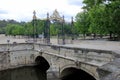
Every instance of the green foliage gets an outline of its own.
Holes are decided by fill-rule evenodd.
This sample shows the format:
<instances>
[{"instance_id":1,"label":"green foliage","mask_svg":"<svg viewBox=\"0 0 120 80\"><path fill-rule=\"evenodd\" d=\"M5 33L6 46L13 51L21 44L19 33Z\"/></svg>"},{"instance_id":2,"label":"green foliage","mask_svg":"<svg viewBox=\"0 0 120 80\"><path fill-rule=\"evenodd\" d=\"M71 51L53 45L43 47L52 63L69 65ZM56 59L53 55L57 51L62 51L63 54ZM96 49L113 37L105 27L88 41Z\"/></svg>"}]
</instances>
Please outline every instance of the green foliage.
<instances>
[{"instance_id":1,"label":"green foliage","mask_svg":"<svg viewBox=\"0 0 120 80\"><path fill-rule=\"evenodd\" d=\"M42 34L44 31L44 24L45 20L37 20L37 34Z\"/></svg>"},{"instance_id":2,"label":"green foliage","mask_svg":"<svg viewBox=\"0 0 120 80\"><path fill-rule=\"evenodd\" d=\"M29 22L24 25L25 32L23 33L27 36L29 36L33 35L33 27L31 22Z\"/></svg>"},{"instance_id":3,"label":"green foliage","mask_svg":"<svg viewBox=\"0 0 120 80\"><path fill-rule=\"evenodd\" d=\"M44 29L44 20L36 20L35 22L31 21L32 22L27 22L24 26L24 35L34 37L32 36L36 34L37 37L38 35L43 33ZM33 31L35 28L35 32Z\"/></svg>"},{"instance_id":4,"label":"green foliage","mask_svg":"<svg viewBox=\"0 0 120 80\"><path fill-rule=\"evenodd\" d=\"M4 34L5 32L5 27L1 27L0 30L0 34Z\"/></svg>"},{"instance_id":5,"label":"green foliage","mask_svg":"<svg viewBox=\"0 0 120 80\"><path fill-rule=\"evenodd\" d=\"M50 35L52 36L56 36L58 32L57 27L56 29L54 24L51 24L50 27Z\"/></svg>"},{"instance_id":6,"label":"green foliage","mask_svg":"<svg viewBox=\"0 0 120 80\"><path fill-rule=\"evenodd\" d=\"M65 34L69 34L67 35L72 34L72 29L71 31L72 27L69 23L65 23L63 27L65 27L63 29Z\"/></svg>"},{"instance_id":7,"label":"green foliage","mask_svg":"<svg viewBox=\"0 0 120 80\"><path fill-rule=\"evenodd\" d=\"M88 17L88 13L86 12L80 12L82 13L78 13L76 16L76 21L75 26L77 26L78 30L78 32L84 34L88 33L89 23L88 19L89 19Z\"/></svg>"},{"instance_id":8,"label":"green foliage","mask_svg":"<svg viewBox=\"0 0 120 80\"><path fill-rule=\"evenodd\" d=\"M105 7L102 5L98 6L94 6L89 12L89 17L90 21L89 30L91 33L104 34L106 31L105 27L107 26L105 25L104 24L104 19L105 21L104 17L105 13L104 14Z\"/></svg>"},{"instance_id":9,"label":"green foliage","mask_svg":"<svg viewBox=\"0 0 120 80\"><path fill-rule=\"evenodd\" d=\"M13 36L18 35L23 35L24 33L24 29L21 25L15 24L8 24L6 27L6 35L15 35Z\"/></svg>"},{"instance_id":10,"label":"green foliage","mask_svg":"<svg viewBox=\"0 0 120 80\"><path fill-rule=\"evenodd\" d=\"M104 0L84 0L83 3L86 4L83 8L84 9L89 11L90 9L94 7L94 5L98 5L102 3Z\"/></svg>"},{"instance_id":11,"label":"green foliage","mask_svg":"<svg viewBox=\"0 0 120 80\"><path fill-rule=\"evenodd\" d=\"M83 34L87 32L90 33L99 34L103 35L106 34L110 34L110 38L111 38L113 33L113 35L117 35L120 40L120 27L119 29L120 25L120 0L84 0L83 3L85 4L83 8L85 12L78 13L76 16L76 23L75 23L77 30L78 28L79 33L82 33Z\"/></svg>"}]
</instances>

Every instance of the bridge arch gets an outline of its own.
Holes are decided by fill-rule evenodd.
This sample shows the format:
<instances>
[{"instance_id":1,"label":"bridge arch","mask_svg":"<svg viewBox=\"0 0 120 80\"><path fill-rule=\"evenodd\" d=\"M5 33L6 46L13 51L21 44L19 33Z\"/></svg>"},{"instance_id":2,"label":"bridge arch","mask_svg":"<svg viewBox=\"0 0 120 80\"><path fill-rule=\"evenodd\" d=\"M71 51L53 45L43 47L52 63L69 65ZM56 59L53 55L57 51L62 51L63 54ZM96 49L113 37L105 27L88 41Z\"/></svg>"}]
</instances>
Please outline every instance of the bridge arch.
<instances>
[{"instance_id":1,"label":"bridge arch","mask_svg":"<svg viewBox=\"0 0 120 80\"><path fill-rule=\"evenodd\" d=\"M65 68L61 73L60 76L61 80L96 80L94 77L85 71L84 70L73 67L67 67L69 68Z\"/></svg>"},{"instance_id":2,"label":"bridge arch","mask_svg":"<svg viewBox=\"0 0 120 80\"><path fill-rule=\"evenodd\" d=\"M41 56L37 56L35 59L36 66L40 68L40 69L45 71L49 69L50 65L48 61L43 57Z\"/></svg>"}]
</instances>

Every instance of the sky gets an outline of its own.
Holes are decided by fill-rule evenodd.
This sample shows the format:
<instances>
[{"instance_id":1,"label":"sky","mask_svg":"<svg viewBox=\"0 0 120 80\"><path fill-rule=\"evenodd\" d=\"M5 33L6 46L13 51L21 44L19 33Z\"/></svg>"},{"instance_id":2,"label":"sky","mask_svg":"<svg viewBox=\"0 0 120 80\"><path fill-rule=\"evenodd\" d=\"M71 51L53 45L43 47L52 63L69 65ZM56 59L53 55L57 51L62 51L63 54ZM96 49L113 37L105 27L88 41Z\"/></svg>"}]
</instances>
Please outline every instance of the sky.
<instances>
[{"instance_id":1,"label":"sky","mask_svg":"<svg viewBox=\"0 0 120 80\"><path fill-rule=\"evenodd\" d=\"M56 8L57 10L60 14L62 16L64 15L65 16L65 20L69 20L68 21L70 20L72 16L75 17L77 13L82 11L81 7L83 6L82 1L84 0L0 0L0 20L6 19L5 20L9 19L13 19L20 22L20 21L24 21L26 22L31 21L33 16L33 12L34 10L36 11L36 15L38 19L42 19L46 18L47 11L50 14L48 15L52 15L53 12Z\"/></svg>"}]
</instances>

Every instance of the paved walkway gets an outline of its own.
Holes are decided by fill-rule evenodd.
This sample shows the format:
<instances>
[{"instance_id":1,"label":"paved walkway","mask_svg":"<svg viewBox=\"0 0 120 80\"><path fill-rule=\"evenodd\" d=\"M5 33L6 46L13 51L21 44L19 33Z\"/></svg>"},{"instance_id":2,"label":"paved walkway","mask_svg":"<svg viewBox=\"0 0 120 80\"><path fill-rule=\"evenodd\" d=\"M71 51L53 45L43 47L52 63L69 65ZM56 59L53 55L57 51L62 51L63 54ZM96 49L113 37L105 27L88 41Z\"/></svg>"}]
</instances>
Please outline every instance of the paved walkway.
<instances>
[{"instance_id":1,"label":"paved walkway","mask_svg":"<svg viewBox=\"0 0 120 80\"><path fill-rule=\"evenodd\" d=\"M110 41L106 41L92 40L81 40L74 42L74 45L72 44L68 44L69 46L73 46L84 48L95 49L108 50L116 51L120 51L120 42Z\"/></svg>"},{"instance_id":2,"label":"paved walkway","mask_svg":"<svg viewBox=\"0 0 120 80\"><path fill-rule=\"evenodd\" d=\"M84 48L95 49L106 50L119 51L120 51L120 41L112 41L98 40L75 40L74 39L73 44L66 44L65 46L77 47ZM58 42L54 43L51 44L55 44ZM53 40L51 41L53 42ZM56 39L55 41L57 41Z\"/></svg>"},{"instance_id":3,"label":"paved walkway","mask_svg":"<svg viewBox=\"0 0 120 80\"><path fill-rule=\"evenodd\" d=\"M108 50L119 51L120 53L120 41L110 41L96 40L75 40L74 39L73 44L67 44L64 46L70 46L75 47L86 48L95 49ZM7 37L3 35L0 35L0 44L3 44L8 43L7 40L10 40L9 44L10 43L15 43L13 42L20 43L25 43L27 39L28 40L29 39L18 37L17 38L8 36ZM57 39L51 39L51 43L53 44L57 44ZM40 43L39 40L38 43ZM33 40L32 38L31 40Z\"/></svg>"}]
</instances>

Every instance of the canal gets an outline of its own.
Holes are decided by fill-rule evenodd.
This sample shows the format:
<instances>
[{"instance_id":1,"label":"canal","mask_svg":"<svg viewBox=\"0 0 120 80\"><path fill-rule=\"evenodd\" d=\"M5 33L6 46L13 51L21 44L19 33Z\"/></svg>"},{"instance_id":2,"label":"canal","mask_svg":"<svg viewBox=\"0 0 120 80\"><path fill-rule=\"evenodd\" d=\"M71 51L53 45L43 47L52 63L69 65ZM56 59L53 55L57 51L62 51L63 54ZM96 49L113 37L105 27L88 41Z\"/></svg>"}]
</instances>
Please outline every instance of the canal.
<instances>
[{"instance_id":1,"label":"canal","mask_svg":"<svg viewBox=\"0 0 120 80\"><path fill-rule=\"evenodd\" d=\"M0 71L0 80L60 80L54 75L55 73L54 72L50 72L48 73L39 69L38 67L32 66L33 67L30 66L28 67L21 67L19 68L6 70Z\"/></svg>"},{"instance_id":2,"label":"canal","mask_svg":"<svg viewBox=\"0 0 120 80\"><path fill-rule=\"evenodd\" d=\"M71 69L73 68L69 69L68 70L72 72L71 74L70 72L68 76L64 76L63 78L59 79L58 76L58 72L53 71L49 70L47 72L42 69L38 68L40 67L34 66L26 66L28 67L23 67L12 69L11 69L0 71L0 80L96 80L96 79L89 75L85 73L85 72L78 69Z\"/></svg>"}]
</instances>

